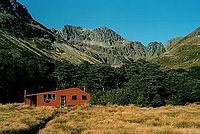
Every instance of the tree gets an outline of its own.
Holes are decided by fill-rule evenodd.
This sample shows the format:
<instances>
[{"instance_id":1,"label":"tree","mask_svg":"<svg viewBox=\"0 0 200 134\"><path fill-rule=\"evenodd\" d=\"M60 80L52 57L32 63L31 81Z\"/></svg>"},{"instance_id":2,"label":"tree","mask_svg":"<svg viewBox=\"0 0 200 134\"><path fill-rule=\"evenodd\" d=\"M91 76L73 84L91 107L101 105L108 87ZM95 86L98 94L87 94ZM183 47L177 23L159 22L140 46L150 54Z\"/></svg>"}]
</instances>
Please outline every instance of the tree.
<instances>
[{"instance_id":1,"label":"tree","mask_svg":"<svg viewBox=\"0 0 200 134\"><path fill-rule=\"evenodd\" d=\"M95 64L91 66L89 70L88 75L86 79L89 81L92 86L90 88L94 90L99 90L103 91L110 90L120 85L121 77L122 77L114 68L109 65L105 64Z\"/></svg>"},{"instance_id":2,"label":"tree","mask_svg":"<svg viewBox=\"0 0 200 134\"><path fill-rule=\"evenodd\" d=\"M76 66L72 64L69 62L57 62L55 68L54 73L53 71L53 75L56 79L57 87L57 89L62 89L71 87L75 87L76 86L76 82L75 78L76 74L75 69L76 71Z\"/></svg>"},{"instance_id":3,"label":"tree","mask_svg":"<svg viewBox=\"0 0 200 134\"><path fill-rule=\"evenodd\" d=\"M152 98L151 104L153 107L157 107L165 105L165 101L164 98L163 98L158 94L156 94L153 99Z\"/></svg>"}]
</instances>

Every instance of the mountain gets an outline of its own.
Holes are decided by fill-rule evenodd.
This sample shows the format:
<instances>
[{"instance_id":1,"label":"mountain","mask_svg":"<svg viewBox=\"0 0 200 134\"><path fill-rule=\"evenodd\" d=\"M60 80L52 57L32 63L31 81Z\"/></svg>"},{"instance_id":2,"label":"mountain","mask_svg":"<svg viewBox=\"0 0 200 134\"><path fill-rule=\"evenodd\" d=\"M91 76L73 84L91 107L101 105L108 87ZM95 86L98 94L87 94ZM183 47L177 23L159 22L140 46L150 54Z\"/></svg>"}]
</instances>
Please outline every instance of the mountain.
<instances>
[{"instance_id":1,"label":"mountain","mask_svg":"<svg viewBox=\"0 0 200 134\"><path fill-rule=\"evenodd\" d=\"M23 52L35 54L35 55L54 60L63 61L70 61L71 63L78 64L83 61L87 61L91 63L106 63L118 66L122 64L127 60L132 59L148 58L157 56L164 52L163 44L157 43L151 43L149 47L145 47L141 42L131 41L126 40L114 31L106 27L102 27L94 29L87 29L79 27L68 25L64 26L64 28L60 30L50 29L47 28L33 19L26 8L15 0L2 0L0 3L0 31L1 49L4 50L9 51L16 55L20 56Z\"/></svg>"},{"instance_id":2,"label":"mountain","mask_svg":"<svg viewBox=\"0 0 200 134\"><path fill-rule=\"evenodd\" d=\"M172 43L169 50L158 57L152 59L152 62L159 64L164 68L172 69L171 68L175 69L180 68L188 68L194 66L199 66L200 64L200 28L198 28L186 36L175 41L175 43Z\"/></svg>"},{"instance_id":3,"label":"mountain","mask_svg":"<svg viewBox=\"0 0 200 134\"><path fill-rule=\"evenodd\" d=\"M102 62L114 65L119 65L123 63L125 61L131 59L136 60L142 58L149 58L153 57L158 56L164 52L165 52L165 49L162 43L154 42L150 43L148 47L144 46L141 42L135 41L129 41L125 39L118 34L114 31L106 27L102 27L94 29L87 29L80 27L68 25L67 25L62 29L58 31L57 30L56 36L59 42L71 44L73 47L82 52Z\"/></svg>"},{"instance_id":4,"label":"mountain","mask_svg":"<svg viewBox=\"0 0 200 134\"><path fill-rule=\"evenodd\" d=\"M122 65L126 61L130 59L136 60L141 58L149 60L160 65L165 68L186 68L200 64L199 58L200 46L200 27L185 37L180 37L171 39L166 46L159 42L150 42L148 46L144 46L141 42L135 41L130 41L124 38L114 31L106 27L101 27L93 29L88 29L80 27L68 25L65 25L61 30L49 29L33 19L26 8L21 4L15 0L0 0L0 52L11 53L15 57L19 57L25 54L32 54L36 56L42 57L49 60L66 61L70 61L71 63L78 64L84 61L91 63L107 63L116 66Z\"/></svg>"},{"instance_id":5,"label":"mountain","mask_svg":"<svg viewBox=\"0 0 200 134\"><path fill-rule=\"evenodd\" d=\"M86 29L79 27L74 26L66 25L62 30L58 31L57 36L58 34L58 38L60 38L68 41L68 40L85 41L102 42L107 44L112 45L113 41L124 41L124 39L122 37L112 30L106 27L97 28L93 30L87 29Z\"/></svg>"}]
</instances>

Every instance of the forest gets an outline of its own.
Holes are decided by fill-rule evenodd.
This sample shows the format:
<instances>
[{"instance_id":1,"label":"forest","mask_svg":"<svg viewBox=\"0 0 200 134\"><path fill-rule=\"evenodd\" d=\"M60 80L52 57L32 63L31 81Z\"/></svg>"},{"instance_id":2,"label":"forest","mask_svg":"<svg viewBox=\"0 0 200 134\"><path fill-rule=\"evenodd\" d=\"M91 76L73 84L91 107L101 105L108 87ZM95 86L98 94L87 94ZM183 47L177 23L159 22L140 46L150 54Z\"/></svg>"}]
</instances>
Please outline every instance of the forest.
<instances>
[{"instance_id":1,"label":"forest","mask_svg":"<svg viewBox=\"0 0 200 134\"><path fill-rule=\"evenodd\" d=\"M189 103L200 102L200 66L195 66L188 69L166 70L162 69L159 65L153 64L143 59L136 61L128 60L120 67L115 68L107 64L92 64L85 62L79 65L75 65L67 62L54 61L50 59L33 55L26 53L20 56L13 56L13 54L5 50L0 53L0 103L4 103L23 102L23 91L26 89L28 93L34 93L74 87L85 88L87 92L91 93L92 97L91 104L102 104L100 105L113 104L124 105L133 104L141 106L146 106L159 107L167 104L178 105L183 105Z\"/></svg>"}]
</instances>

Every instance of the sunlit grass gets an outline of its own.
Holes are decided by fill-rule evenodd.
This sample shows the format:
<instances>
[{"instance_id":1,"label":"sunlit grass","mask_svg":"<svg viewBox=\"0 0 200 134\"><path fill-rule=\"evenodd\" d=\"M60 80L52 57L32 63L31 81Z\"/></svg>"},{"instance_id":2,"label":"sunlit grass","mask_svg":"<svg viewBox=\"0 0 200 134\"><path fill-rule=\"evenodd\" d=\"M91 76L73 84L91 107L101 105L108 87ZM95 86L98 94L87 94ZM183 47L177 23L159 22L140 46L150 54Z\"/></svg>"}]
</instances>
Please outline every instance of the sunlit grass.
<instances>
[{"instance_id":1,"label":"sunlit grass","mask_svg":"<svg viewBox=\"0 0 200 134\"><path fill-rule=\"evenodd\" d=\"M123 133L132 134L136 133L141 134L145 133L150 134L182 134L195 134L200 133L200 105L194 105L182 106L169 106L157 108L145 108L137 107L133 105L125 106L117 106L113 105L105 106L83 107L74 108L73 110L49 122L45 128L39 132L42 134L52 134L57 133L61 134L76 133L91 134L95 133L100 134L116 134Z\"/></svg>"},{"instance_id":2,"label":"sunlit grass","mask_svg":"<svg viewBox=\"0 0 200 134\"><path fill-rule=\"evenodd\" d=\"M54 114L56 110L63 114L55 118L48 123L44 129L40 130L40 134L72 134L70 133L79 134L79 133L86 134L125 134L123 133L130 134L144 134L196 134L200 134L200 105L194 104L189 105L185 106L168 106L157 108L138 107L133 105L125 106L110 105L104 106L95 106L91 107L85 106L79 106L71 108L65 109L58 109L50 107L32 107L26 106L22 104L9 104L5 105L0 105L0 133L4 131L14 130L15 131L25 129L29 129L42 122Z\"/></svg>"},{"instance_id":3,"label":"sunlit grass","mask_svg":"<svg viewBox=\"0 0 200 134\"><path fill-rule=\"evenodd\" d=\"M27 130L39 124L48 118L52 116L55 112L55 108L49 107L34 107L26 106L22 104L10 104L4 105L0 104L0 133L4 131L18 131L27 129Z\"/></svg>"}]
</instances>

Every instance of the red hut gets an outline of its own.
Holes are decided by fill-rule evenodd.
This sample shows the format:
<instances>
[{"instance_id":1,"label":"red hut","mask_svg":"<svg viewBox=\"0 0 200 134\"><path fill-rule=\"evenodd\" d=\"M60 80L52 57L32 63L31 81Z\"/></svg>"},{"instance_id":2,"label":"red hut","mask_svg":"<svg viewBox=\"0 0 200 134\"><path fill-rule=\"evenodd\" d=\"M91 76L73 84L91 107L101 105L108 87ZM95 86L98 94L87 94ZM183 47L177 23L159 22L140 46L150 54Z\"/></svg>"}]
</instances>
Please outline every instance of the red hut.
<instances>
[{"instance_id":1,"label":"red hut","mask_svg":"<svg viewBox=\"0 0 200 134\"><path fill-rule=\"evenodd\" d=\"M35 106L49 106L60 107L73 106L83 104L89 104L90 100L90 94L84 91L79 88L68 88L70 89L59 90L47 92L33 94L29 94L27 95L25 90L24 97L24 101L26 105Z\"/></svg>"}]
</instances>

